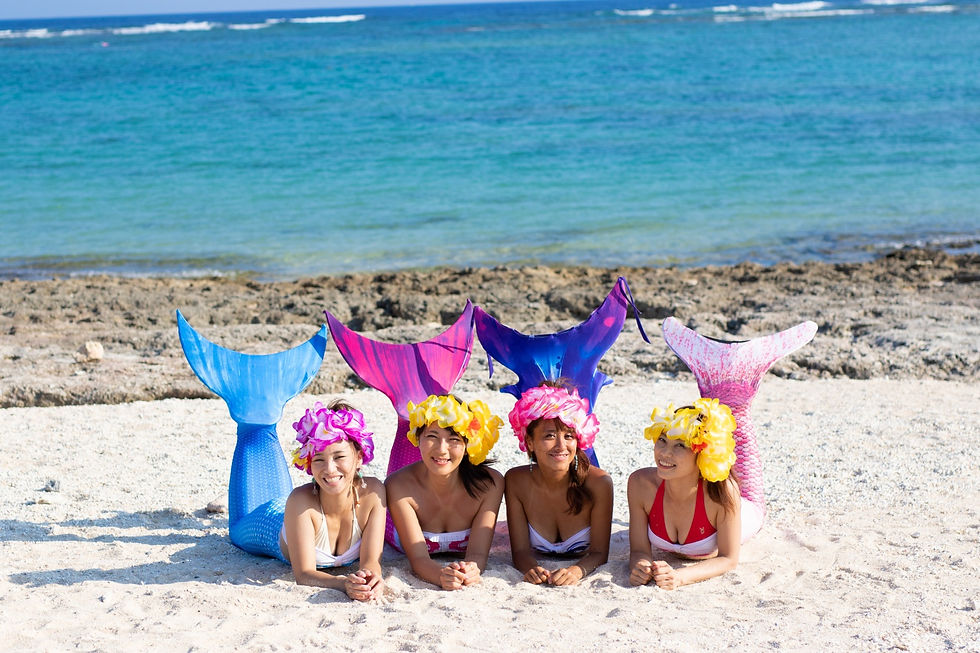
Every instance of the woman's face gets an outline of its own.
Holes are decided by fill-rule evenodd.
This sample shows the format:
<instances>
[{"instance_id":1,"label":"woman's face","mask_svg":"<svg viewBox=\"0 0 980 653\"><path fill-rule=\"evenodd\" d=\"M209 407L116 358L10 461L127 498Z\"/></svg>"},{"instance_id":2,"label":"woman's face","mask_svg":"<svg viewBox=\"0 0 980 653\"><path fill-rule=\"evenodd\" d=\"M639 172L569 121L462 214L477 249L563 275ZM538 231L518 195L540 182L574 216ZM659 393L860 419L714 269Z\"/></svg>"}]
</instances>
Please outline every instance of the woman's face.
<instances>
[{"instance_id":1,"label":"woman's face","mask_svg":"<svg viewBox=\"0 0 980 653\"><path fill-rule=\"evenodd\" d=\"M311 473L320 490L329 494L338 494L346 492L352 487L354 478L362 462L362 455L351 442L344 440L328 446L321 451L315 454L311 462Z\"/></svg>"},{"instance_id":2,"label":"woman's face","mask_svg":"<svg viewBox=\"0 0 980 653\"><path fill-rule=\"evenodd\" d=\"M688 447L682 440L669 438L664 435L660 435L654 446L655 459L659 476L663 478L679 478L693 474L699 474L697 466L697 454Z\"/></svg>"},{"instance_id":3,"label":"woman's face","mask_svg":"<svg viewBox=\"0 0 980 653\"><path fill-rule=\"evenodd\" d=\"M419 435L419 448L423 464L430 473L441 475L448 475L457 470L466 452L466 440L453 431L442 427L437 423L433 423L424 428Z\"/></svg>"},{"instance_id":4,"label":"woman's face","mask_svg":"<svg viewBox=\"0 0 980 653\"><path fill-rule=\"evenodd\" d=\"M574 461L578 448L577 436L574 432L557 419L541 419L531 430L527 445L528 453L534 453L538 465L544 469L559 471L567 471Z\"/></svg>"}]
</instances>

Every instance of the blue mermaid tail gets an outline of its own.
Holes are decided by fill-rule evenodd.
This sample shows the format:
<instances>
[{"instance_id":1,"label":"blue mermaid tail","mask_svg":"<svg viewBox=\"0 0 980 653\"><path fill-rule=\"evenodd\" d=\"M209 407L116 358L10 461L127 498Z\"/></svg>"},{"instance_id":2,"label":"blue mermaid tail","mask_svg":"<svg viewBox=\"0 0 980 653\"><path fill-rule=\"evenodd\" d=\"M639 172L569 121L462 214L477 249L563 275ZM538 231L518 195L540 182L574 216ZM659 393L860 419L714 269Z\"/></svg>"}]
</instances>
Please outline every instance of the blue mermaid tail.
<instances>
[{"instance_id":1,"label":"blue mermaid tail","mask_svg":"<svg viewBox=\"0 0 980 653\"><path fill-rule=\"evenodd\" d=\"M292 349L269 355L249 355L224 348L205 339L190 326L177 310L178 331L183 350L191 368L204 385L225 400L232 418L238 425L236 445L231 468L229 487L229 530L232 544L250 553L283 559L278 542L286 500L292 489L292 483L276 430L286 403L304 389L316 375L322 363L327 341L325 325L310 340Z\"/></svg>"},{"instance_id":2,"label":"blue mermaid tail","mask_svg":"<svg viewBox=\"0 0 980 653\"><path fill-rule=\"evenodd\" d=\"M495 359L519 376L517 383L501 388L501 392L507 392L519 399L526 390L538 386L544 381L568 380L577 390L579 395L589 400L589 411L593 412L600 389L612 382L612 378L597 370L598 363L619 336L624 324L628 306L632 306L641 337L649 343L625 278L619 277L615 285L601 305L581 324L556 333L537 335L526 335L501 323L477 306L474 311L474 319L478 338L490 358L489 367L491 377L493 373L492 359ZM586 451L592 463L598 465L594 449Z\"/></svg>"}]
</instances>

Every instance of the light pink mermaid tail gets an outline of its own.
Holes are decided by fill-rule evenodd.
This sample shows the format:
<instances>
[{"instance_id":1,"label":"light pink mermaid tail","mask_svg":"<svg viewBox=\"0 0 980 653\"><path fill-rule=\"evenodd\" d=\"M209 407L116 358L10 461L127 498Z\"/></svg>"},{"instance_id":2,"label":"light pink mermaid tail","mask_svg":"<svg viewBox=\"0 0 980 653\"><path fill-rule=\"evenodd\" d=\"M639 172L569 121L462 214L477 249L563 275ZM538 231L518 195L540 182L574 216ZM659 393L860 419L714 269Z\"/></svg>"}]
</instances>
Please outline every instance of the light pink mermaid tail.
<instances>
[{"instance_id":1,"label":"light pink mermaid tail","mask_svg":"<svg viewBox=\"0 0 980 653\"><path fill-rule=\"evenodd\" d=\"M739 479L741 495L765 514L765 501L762 468L754 425L751 418L750 407L762 378L777 360L795 351L810 341L817 331L817 325L810 320L782 332L745 341L721 341L705 337L681 324L677 319L670 317L663 322L663 336L667 344L694 374L702 397L715 398L730 407L737 424L734 434L736 458L734 469Z\"/></svg>"}]
</instances>

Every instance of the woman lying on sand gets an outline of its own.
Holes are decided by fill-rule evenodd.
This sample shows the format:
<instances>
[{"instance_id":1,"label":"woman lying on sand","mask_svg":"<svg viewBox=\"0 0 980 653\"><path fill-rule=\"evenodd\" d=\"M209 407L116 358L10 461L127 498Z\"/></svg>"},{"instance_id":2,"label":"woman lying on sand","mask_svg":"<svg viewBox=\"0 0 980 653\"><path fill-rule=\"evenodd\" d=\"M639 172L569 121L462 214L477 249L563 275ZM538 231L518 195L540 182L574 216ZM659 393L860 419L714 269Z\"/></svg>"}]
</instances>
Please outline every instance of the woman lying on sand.
<instances>
[{"instance_id":1,"label":"woman lying on sand","mask_svg":"<svg viewBox=\"0 0 980 653\"><path fill-rule=\"evenodd\" d=\"M584 450L591 447L599 427L598 418L588 412L588 402L558 384L548 382L524 393L508 416L521 450L528 452L532 464L511 469L506 476L507 518L514 566L524 574L524 581L535 584L570 585L576 583L608 559L613 501L613 487L611 479L605 471L591 465ZM548 570L538 563L537 554L579 558L573 564Z\"/></svg>"},{"instance_id":2,"label":"woman lying on sand","mask_svg":"<svg viewBox=\"0 0 980 653\"><path fill-rule=\"evenodd\" d=\"M503 475L488 466L487 455L499 437L498 430L503 421L492 414L482 401L463 402L452 395L431 395L418 406L409 401L410 426L406 437L420 450L421 460L392 473L385 482L390 502L390 511L397 533L398 544L406 554L414 573L421 578L446 590L454 590L480 582L480 575L486 567L504 487ZM434 554L456 554L463 558L445 565L432 559Z\"/></svg>"},{"instance_id":3,"label":"woman lying on sand","mask_svg":"<svg viewBox=\"0 0 980 653\"><path fill-rule=\"evenodd\" d=\"M645 437L654 441L655 468L644 468L634 472L627 481L630 518L630 584L643 585L653 580L659 587L669 590L720 575L735 568L738 562L743 532L753 535L761 524L761 512L743 509L737 480L730 470L736 459L734 433L736 423L729 408L715 399L703 398L675 411L671 405L666 411L655 409L652 415L653 424L645 430ZM702 560L697 564L675 569L664 561L652 559L652 546L688 559Z\"/></svg>"},{"instance_id":4,"label":"woman lying on sand","mask_svg":"<svg viewBox=\"0 0 980 653\"><path fill-rule=\"evenodd\" d=\"M291 565L297 583L344 590L350 598L363 601L381 598L384 588L380 564L386 516L384 487L378 479L361 476L360 467L372 461L374 447L371 434L364 430L363 414L338 400L325 407L319 401L294 425L300 445L293 454L293 464L311 475L312 482L294 489L286 500L284 523L278 539L282 555ZM352 565L359 560L359 571L345 575L334 575L322 569Z\"/></svg>"}]
</instances>

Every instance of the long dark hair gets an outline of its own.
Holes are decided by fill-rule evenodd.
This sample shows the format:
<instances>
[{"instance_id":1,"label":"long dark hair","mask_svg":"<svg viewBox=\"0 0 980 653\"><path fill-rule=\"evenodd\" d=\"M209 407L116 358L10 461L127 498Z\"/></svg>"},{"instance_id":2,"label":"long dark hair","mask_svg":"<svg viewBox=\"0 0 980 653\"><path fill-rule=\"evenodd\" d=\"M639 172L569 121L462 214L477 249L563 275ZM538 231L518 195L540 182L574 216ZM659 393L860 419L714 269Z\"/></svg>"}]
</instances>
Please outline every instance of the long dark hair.
<instances>
[{"instance_id":1,"label":"long dark hair","mask_svg":"<svg viewBox=\"0 0 980 653\"><path fill-rule=\"evenodd\" d=\"M737 498L740 497L738 486L739 480L734 470L730 470L728 478L721 481L710 481L704 480L705 491L712 501L721 505L726 512L731 513L735 511Z\"/></svg>"},{"instance_id":2,"label":"long dark hair","mask_svg":"<svg viewBox=\"0 0 980 653\"><path fill-rule=\"evenodd\" d=\"M468 452L465 452L458 468L458 472L461 480L466 491L472 498L478 498L484 493L490 489L493 484L493 480L489 466L496 461L489 459L485 460L479 464L474 464L470 461Z\"/></svg>"},{"instance_id":3,"label":"long dark hair","mask_svg":"<svg viewBox=\"0 0 980 653\"><path fill-rule=\"evenodd\" d=\"M578 515L583 509L585 504L593 500L593 495L585 484L591 465L588 457L582 449L577 445L575 462L569 467L569 486L566 492L566 500L569 506L566 512L572 515ZM575 434L574 430L567 426L559 418L538 418L528 424L525 436L525 443L531 438L533 429L541 422L546 419L555 419L556 425L556 430L560 436L566 433ZM536 454L531 453L531 459L536 462Z\"/></svg>"}]
</instances>

